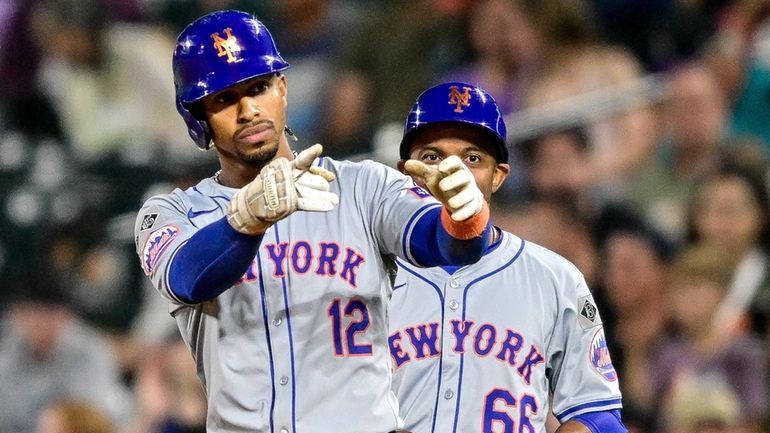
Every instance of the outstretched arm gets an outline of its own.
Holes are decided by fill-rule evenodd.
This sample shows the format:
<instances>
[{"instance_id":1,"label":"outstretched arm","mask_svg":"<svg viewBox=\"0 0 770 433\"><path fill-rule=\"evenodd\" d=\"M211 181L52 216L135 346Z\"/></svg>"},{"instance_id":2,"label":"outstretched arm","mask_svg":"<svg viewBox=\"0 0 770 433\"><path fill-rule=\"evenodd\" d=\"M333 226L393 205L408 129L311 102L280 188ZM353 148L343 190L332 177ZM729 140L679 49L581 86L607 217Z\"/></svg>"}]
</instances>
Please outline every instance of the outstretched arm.
<instances>
[{"instance_id":1,"label":"outstretched arm","mask_svg":"<svg viewBox=\"0 0 770 433\"><path fill-rule=\"evenodd\" d=\"M235 193L228 207L227 216L195 233L179 250L170 264L169 277L169 289L179 300L189 303L198 303L211 300L239 281L254 258L262 235L275 223L297 210L326 211L333 209L338 203L338 197L329 191L329 182L335 179L333 174L319 167L312 167L312 161L322 153L322 145L314 145L302 152L292 161L282 158L275 159L265 166L254 180Z\"/></svg>"},{"instance_id":2,"label":"outstretched arm","mask_svg":"<svg viewBox=\"0 0 770 433\"><path fill-rule=\"evenodd\" d=\"M420 220L415 223L415 228L410 239L410 250L416 264L426 267L454 265L464 265L476 262L483 254L488 244L492 228L490 223L488 210L480 212L468 225L477 225L472 232L463 226L460 231L464 233L473 233L477 235L462 240L457 234L458 230L446 216L447 212L444 208L437 208L428 211Z\"/></svg>"},{"instance_id":3,"label":"outstretched arm","mask_svg":"<svg viewBox=\"0 0 770 433\"><path fill-rule=\"evenodd\" d=\"M489 209L470 171L457 156L450 156L437 165L428 165L416 160L406 161L404 168L412 176L419 179L444 206L427 212L416 224L415 230L410 240L410 248L417 263L423 266L456 265L465 265L477 261L482 255L488 244L492 228L489 219Z\"/></svg>"}]
</instances>

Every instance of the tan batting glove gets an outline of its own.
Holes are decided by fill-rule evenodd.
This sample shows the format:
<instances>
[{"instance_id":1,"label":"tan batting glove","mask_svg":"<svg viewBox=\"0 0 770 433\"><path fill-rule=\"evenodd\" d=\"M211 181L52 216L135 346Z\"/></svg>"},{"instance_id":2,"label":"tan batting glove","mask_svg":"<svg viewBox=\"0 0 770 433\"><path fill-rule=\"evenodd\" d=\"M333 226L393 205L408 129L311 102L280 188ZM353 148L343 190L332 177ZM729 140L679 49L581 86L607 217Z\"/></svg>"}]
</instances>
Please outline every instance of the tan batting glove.
<instances>
[{"instance_id":1,"label":"tan batting glove","mask_svg":"<svg viewBox=\"0 0 770 433\"><path fill-rule=\"evenodd\" d=\"M440 201L446 207L454 221L459 222L464 221L478 214L482 210L484 203L483 195L476 184L474 176L457 155L451 155L436 165L429 165L417 160L407 160L403 166L407 173L422 180L432 195Z\"/></svg>"},{"instance_id":2,"label":"tan batting glove","mask_svg":"<svg viewBox=\"0 0 770 433\"><path fill-rule=\"evenodd\" d=\"M329 192L330 184L335 178L334 174L324 168L311 166L313 162L321 153L323 148L319 143L301 152L291 161L285 158L276 158L264 167L255 179L235 193L227 209L227 221L234 229L244 234L255 235L263 234L272 225L297 210L316 211L330 211L338 205L339 199L335 193Z\"/></svg>"}]
</instances>

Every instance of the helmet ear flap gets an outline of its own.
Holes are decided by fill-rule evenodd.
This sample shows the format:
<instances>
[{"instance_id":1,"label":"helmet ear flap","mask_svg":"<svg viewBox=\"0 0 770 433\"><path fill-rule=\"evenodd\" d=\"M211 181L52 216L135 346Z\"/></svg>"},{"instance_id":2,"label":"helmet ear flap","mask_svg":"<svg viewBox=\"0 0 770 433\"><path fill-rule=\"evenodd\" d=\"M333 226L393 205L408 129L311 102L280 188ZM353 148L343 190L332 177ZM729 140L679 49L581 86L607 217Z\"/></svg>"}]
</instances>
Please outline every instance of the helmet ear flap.
<instances>
[{"instance_id":1,"label":"helmet ear flap","mask_svg":"<svg viewBox=\"0 0 770 433\"><path fill-rule=\"evenodd\" d=\"M176 104L178 112L181 114L188 128L188 134L198 147L203 150L209 150L211 147L211 141L212 137L208 123L204 120L200 120L177 98Z\"/></svg>"}]
</instances>

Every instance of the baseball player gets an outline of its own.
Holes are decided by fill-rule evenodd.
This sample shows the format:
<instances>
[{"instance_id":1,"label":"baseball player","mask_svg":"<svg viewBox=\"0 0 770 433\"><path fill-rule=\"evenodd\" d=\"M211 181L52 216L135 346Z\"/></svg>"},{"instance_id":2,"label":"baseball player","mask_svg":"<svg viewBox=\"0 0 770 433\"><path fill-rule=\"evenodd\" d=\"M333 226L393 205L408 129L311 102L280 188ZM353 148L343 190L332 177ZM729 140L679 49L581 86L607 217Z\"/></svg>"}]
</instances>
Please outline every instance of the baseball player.
<instances>
[{"instance_id":1,"label":"baseball player","mask_svg":"<svg viewBox=\"0 0 770 433\"><path fill-rule=\"evenodd\" d=\"M431 179L436 199L398 171L375 162L341 162L322 157L320 144L294 155L288 143L285 114L288 79L281 72L290 66L281 56L267 28L253 16L239 11L218 11L194 21L180 33L173 56L177 108L199 148L216 150L222 170L191 188L149 198L139 212L135 227L136 248L143 269L159 292L171 302L171 312L194 358L208 399L207 432L334 433L385 433L402 428L397 401L390 387L391 373L387 339L386 302L391 292L396 256L414 266L458 265L475 261L483 254L491 232L486 205L470 171L456 157L421 173Z\"/></svg>"},{"instance_id":2,"label":"baseball player","mask_svg":"<svg viewBox=\"0 0 770 433\"><path fill-rule=\"evenodd\" d=\"M389 348L394 371L393 388L400 402L400 412L406 423L405 428L415 433L524 433L545 432L547 415L552 411L561 424L557 432L625 433L620 417L621 400L617 376L610 359L600 317L582 274L569 262L551 251L496 228L482 259L472 265L418 269L408 261L398 260L399 268L389 309ZM452 82L434 86L420 95L409 114L400 148L399 168L408 168L419 183L423 182L417 164L428 174L430 166L458 156L470 168L487 202L509 173L505 123L493 98L482 89L466 83ZM553 407L549 407L549 393L553 399Z\"/></svg>"}]
</instances>

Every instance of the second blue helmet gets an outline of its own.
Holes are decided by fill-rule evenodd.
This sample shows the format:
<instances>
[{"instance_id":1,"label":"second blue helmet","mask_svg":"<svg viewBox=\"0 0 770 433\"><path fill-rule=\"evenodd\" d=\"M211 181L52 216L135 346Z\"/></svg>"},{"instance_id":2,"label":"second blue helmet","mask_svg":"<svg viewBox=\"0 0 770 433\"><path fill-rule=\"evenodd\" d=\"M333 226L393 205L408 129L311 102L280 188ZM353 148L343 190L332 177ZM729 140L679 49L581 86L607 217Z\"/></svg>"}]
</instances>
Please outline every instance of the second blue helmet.
<instances>
[{"instance_id":1,"label":"second blue helmet","mask_svg":"<svg viewBox=\"0 0 770 433\"><path fill-rule=\"evenodd\" d=\"M493 97L480 87L461 82L448 82L431 87L419 95L406 120L403 138L399 149L401 159L408 159L412 141L417 132L427 125L445 122L458 122L470 124L488 132L495 142L499 152L500 162L508 162L508 151L506 143L507 132L502 113Z\"/></svg>"}]
</instances>

